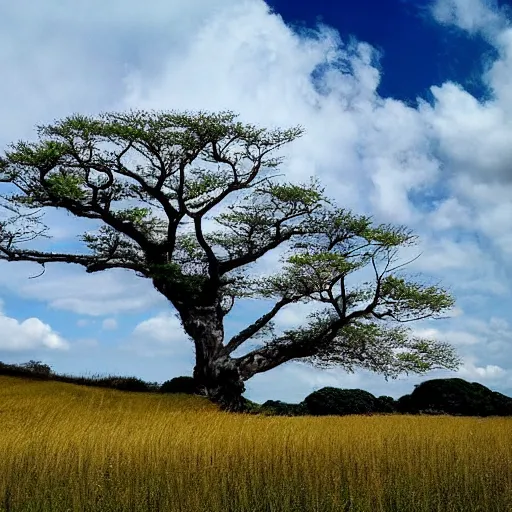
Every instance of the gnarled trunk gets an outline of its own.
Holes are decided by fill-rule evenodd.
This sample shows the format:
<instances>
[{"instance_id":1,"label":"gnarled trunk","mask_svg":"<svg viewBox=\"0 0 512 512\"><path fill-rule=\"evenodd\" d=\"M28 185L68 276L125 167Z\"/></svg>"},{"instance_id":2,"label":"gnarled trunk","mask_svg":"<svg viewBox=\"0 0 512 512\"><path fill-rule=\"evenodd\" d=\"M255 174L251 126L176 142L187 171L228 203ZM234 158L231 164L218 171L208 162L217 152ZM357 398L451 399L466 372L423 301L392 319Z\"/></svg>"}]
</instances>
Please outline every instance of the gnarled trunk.
<instances>
[{"instance_id":1,"label":"gnarled trunk","mask_svg":"<svg viewBox=\"0 0 512 512\"><path fill-rule=\"evenodd\" d=\"M203 394L208 397L214 402L220 405L222 410L233 412L244 412L246 400L242 395L245 390L245 385L236 366L231 358L227 357L222 357L207 363L200 364L196 362L193 375L197 385Z\"/></svg>"},{"instance_id":2,"label":"gnarled trunk","mask_svg":"<svg viewBox=\"0 0 512 512\"><path fill-rule=\"evenodd\" d=\"M246 400L242 395L245 390L245 386L235 361L231 358L222 354L224 334L222 312L218 306L202 306L183 309L180 313L185 330L194 341L196 353L196 362L193 374L196 386L201 394L208 397L214 402L220 405L222 410L234 412L243 412Z\"/></svg>"}]
</instances>

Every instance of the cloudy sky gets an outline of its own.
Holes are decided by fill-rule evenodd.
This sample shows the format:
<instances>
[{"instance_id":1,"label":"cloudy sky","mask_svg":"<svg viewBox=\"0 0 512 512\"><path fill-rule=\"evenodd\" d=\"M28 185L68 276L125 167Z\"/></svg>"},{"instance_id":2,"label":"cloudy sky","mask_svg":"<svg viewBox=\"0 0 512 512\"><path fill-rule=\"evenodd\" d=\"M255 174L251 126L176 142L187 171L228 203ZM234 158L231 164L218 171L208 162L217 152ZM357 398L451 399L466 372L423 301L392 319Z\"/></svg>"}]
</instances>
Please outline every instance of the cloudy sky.
<instances>
[{"instance_id":1,"label":"cloudy sky","mask_svg":"<svg viewBox=\"0 0 512 512\"><path fill-rule=\"evenodd\" d=\"M315 174L339 205L374 216L377 221L408 225L421 237L420 245L404 256L423 255L408 267L451 289L458 303L448 320L416 322L415 333L451 342L464 362L459 371L437 371L390 380L364 370L350 375L339 369L321 370L293 361L247 381L245 397L260 402L270 399L297 402L323 386L358 388L398 398L429 378L458 376L512 396L512 263L512 15L505 2L477 0L362 0L348 3L245 0L153 0L150 7L139 0L81 0L71 3L20 0L0 6L0 114L0 149L17 140L35 138L34 127L74 113L94 113L132 108L192 110L234 110L243 121L267 127L303 125L307 133L287 148L282 170L290 181L303 181ZM15 363L41 359L59 373L136 376L153 383L193 372L194 352L171 308L149 282L121 269L87 275L82 266L49 264L44 275L30 280L42 270L36 264L0 262L0 362ZM80 251L77 235L98 226L49 209L46 219L53 237L47 244L48 250ZM235 334L267 309L252 300L235 308L229 318L226 335ZM298 325L308 308L296 306L282 312L276 322L281 329Z\"/></svg>"}]
</instances>

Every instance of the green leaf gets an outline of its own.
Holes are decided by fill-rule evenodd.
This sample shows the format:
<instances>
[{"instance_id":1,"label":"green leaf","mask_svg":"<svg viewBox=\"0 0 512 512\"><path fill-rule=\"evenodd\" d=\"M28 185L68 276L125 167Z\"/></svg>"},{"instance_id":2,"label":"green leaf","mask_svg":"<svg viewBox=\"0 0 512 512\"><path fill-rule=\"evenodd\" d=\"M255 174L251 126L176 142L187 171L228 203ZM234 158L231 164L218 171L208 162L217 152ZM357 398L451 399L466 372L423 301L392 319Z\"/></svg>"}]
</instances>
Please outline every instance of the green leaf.
<instances>
[{"instance_id":1,"label":"green leaf","mask_svg":"<svg viewBox=\"0 0 512 512\"><path fill-rule=\"evenodd\" d=\"M85 181L79 176L68 174L55 174L47 177L46 180L51 193L59 197L76 200L81 200L87 195L80 187Z\"/></svg>"}]
</instances>

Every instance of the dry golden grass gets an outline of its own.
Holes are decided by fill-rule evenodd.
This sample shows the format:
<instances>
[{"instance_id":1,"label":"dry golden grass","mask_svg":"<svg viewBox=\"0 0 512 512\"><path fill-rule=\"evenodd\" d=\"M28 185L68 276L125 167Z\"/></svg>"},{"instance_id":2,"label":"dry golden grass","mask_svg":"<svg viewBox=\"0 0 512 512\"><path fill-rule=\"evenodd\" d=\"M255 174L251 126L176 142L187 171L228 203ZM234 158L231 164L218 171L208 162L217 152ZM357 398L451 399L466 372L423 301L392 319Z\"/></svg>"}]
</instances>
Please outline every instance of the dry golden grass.
<instances>
[{"instance_id":1,"label":"dry golden grass","mask_svg":"<svg viewBox=\"0 0 512 512\"><path fill-rule=\"evenodd\" d=\"M438 416L266 417L219 412L216 406L201 397L126 392L80 386L59 382L35 382L13 377L0 377L0 510L5 511L206 511L210 512L305 511L390 511L425 512L444 511L512 511L512 420L507 418L484 419Z\"/></svg>"}]
</instances>

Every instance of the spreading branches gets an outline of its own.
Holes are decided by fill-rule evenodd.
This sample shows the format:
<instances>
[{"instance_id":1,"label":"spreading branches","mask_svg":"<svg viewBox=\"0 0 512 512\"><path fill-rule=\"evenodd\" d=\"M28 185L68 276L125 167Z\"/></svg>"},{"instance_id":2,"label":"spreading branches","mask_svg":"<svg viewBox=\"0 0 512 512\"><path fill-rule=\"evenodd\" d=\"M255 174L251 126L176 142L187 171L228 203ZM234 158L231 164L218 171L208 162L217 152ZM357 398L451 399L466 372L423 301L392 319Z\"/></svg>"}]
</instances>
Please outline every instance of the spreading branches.
<instances>
[{"instance_id":1,"label":"spreading branches","mask_svg":"<svg viewBox=\"0 0 512 512\"><path fill-rule=\"evenodd\" d=\"M328 362L330 353L337 362L336 354L343 345L339 342L347 337L354 325L363 326L373 319L403 322L428 318L434 318L454 305L454 301L447 291L441 288L422 284L391 274L406 264L394 265L400 246L413 244L416 239L406 228L386 225L373 226L366 217L357 218L339 211L335 229L311 237L303 236L299 244L294 244L294 254L284 258L285 266L280 272L261 280L256 288L261 297L277 299L276 307L268 314L273 316L286 304L299 301L323 304L328 307L311 315L312 320L299 328L286 331L280 336L276 336L264 347L256 349L240 359L246 376L272 368L276 360L304 359L314 361L321 357ZM362 270L370 264L375 279L353 288L347 287L347 278L351 273ZM402 345L413 349L416 345L404 345L409 340L402 329L388 331L370 331L376 340L386 340L394 333L401 333ZM246 331L252 334L259 324L255 323L233 338L233 346L238 348ZM394 363L394 369L401 368L404 356L400 356ZM429 354L445 354L439 344ZM353 361L348 350L342 354L346 363ZM429 358L422 357L418 360L424 365L429 365ZM360 347L364 348L363 338L359 338ZM344 214L347 226L341 222ZM372 361L369 354L364 361Z\"/></svg>"},{"instance_id":2,"label":"spreading branches","mask_svg":"<svg viewBox=\"0 0 512 512\"><path fill-rule=\"evenodd\" d=\"M329 344L322 346L313 356L304 358L304 362L310 362L314 367L323 368L340 367L353 374L355 367L369 370L384 375L386 380L390 378L394 379L402 373L423 373L436 369L446 368L455 370L460 364L460 358L454 354L453 348L444 342L419 338L410 334L410 330L400 326L390 326L369 321L362 321L358 320L343 327Z\"/></svg>"},{"instance_id":3,"label":"spreading branches","mask_svg":"<svg viewBox=\"0 0 512 512\"><path fill-rule=\"evenodd\" d=\"M265 338L264 345L235 360L244 379L295 358L347 366L355 364L389 375L403 371L423 371L441 363L448 367L456 362L447 346L428 340L419 340L398 324L426 318L437 318L455 302L445 289L420 283L396 272L406 264L396 264L399 249L416 244L417 237L405 227L374 223L370 217L357 215L333 205L317 180L300 184L277 182L277 168L283 159L274 153L303 134L302 127L268 130L237 121L233 112L210 113L129 111L91 117L75 115L37 129L38 142L16 142L0 159L0 182L12 184L16 192L4 198L13 218L0 219L0 259L11 261L31 261L44 265L51 262L78 263L91 273L112 268L129 268L151 279L156 289L167 297L186 321L188 332L197 332L196 347L202 347L205 324L214 326L219 338L223 336L223 320L240 298L274 300L268 311L222 346L219 339L202 352L230 359L230 354L250 339ZM58 207L75 216L102 222L100 229L81 236L89 254L69 254L37 251L24 248L20 244L48 235L40 217L25 212ZM305 325L276 334L274 322L279 313L296 302L311 303L323 309L311 315ZM281 250L281 266L269 275L253 277L248 269L276 248ZM370 279L360 285L351 286L350 277L369 269Z\"/></svg>"},{"instance_id":4,"label":"spreading branches","mask_svg":"<svg viewBox=\"0 0 512 512\"><path fill-rule=\"evenodd\" d=\"M109 227L133 241L143 251L161 255L160 260L171 261L182 219L187 216L193 219L197 239L208 260L210 277L219 283L220 273L213 250L203 233L203 216L234 192L253 187L260 183L255 177L280 164L281 159L269 156L272 152L301 135L303 130L299 127L286 130L268 130L238 122L233 112L222 112L218 114L132 111L121 113L108 113L95 117L73 115L50 125L38 126L39 141L32 143L21 141L12 145L0 162L0 180L15 185L20 193L7 198L11 204L28 208L52 207L64 209L76 216L102 221ZM159 239L155 239L155 219L141 222L139 207L114 211L114 203L136 199L162 210L166 221L158 226ZM208 168L208 164L215 164L217 169ZM16 250L11 242L10 251Z\"/></svg>"},{"instance_id":5,"label":"spreading branches","mask_svg":"<svg viewBox=\"0 0 512 512\"><path fill-rule=\"evenodd\" d=\"M231 257L219 263L219 271L221 275L254 262L290 239L316 232L313 225L314 214L327 202L317 181L313 180L310 184L301 185L264 183L260 186L256 187L251 195L246 197L244 202L228 207L229 211L215 217L215 222L223 227L223 231L212 233L209 237L211 243L222 248Z\"/></svg>"}]
</instances>

